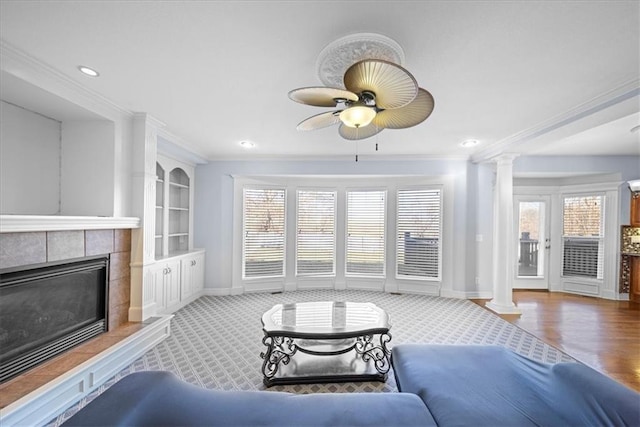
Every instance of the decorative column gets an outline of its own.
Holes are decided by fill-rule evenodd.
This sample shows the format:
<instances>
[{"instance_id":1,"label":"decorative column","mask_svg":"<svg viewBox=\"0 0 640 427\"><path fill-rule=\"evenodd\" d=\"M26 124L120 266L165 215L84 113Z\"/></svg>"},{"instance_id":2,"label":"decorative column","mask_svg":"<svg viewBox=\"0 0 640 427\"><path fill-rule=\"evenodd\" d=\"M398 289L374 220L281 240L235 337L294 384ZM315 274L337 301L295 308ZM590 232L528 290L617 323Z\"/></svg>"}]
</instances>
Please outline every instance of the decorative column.
<instances>
[{"instance_id":1,"label":"decorative column","mask_svg":"<svg viewBox=\"0 0 640 427\"><path fill-rule=\"evenodd\" d=\"M141 219L141 225L139 229L133 230L131 241L131 287L129 317L129 321L142 321L155 314L153 279L150 274L146 274L144 267L155 262L155 214L156 180L157 130L165 125L146 113L135 113L133 120L133 213Z\"/></svg>"},{"instance_id":2,"label":"decorative column","mask_svg":"<svg viewBox=\"0 0 640 427\"><path fill-rule=\"evenodd\" d=\"M494 191L493 240L493 299L486 303L486 307L500 314L519 314L522 312L513 304L512 289L514 274L514 258L515 254L514 239L513 177L513 161L517 155L506 154L496 158L496 179Z\"/></svg>"}]
</instances>

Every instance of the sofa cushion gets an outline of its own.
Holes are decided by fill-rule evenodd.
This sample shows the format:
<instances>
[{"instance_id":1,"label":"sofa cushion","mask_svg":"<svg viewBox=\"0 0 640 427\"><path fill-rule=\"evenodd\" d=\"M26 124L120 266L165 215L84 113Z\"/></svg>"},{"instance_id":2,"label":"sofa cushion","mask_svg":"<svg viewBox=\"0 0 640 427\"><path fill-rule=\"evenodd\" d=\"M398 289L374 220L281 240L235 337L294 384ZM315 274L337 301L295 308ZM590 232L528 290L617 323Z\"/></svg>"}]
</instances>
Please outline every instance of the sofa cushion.
<instances>
[{"instance_id":1,"label":"sofa cushion","mask_svg":"<svg viewBox=\"0 0 640 427\"><path fill-rule=\"evenodd\" d=\"M104 392L64 423L64 427L77 426L245 426L391 426L395 425L418 426L435 426L436 424L423 403L416 395L404 393L374 393L318 394L299 395L272 391L223 391L209 390L184 382L171 373L162 371L136 372L122 379Z\"/></svg>"},{"instance_id":2,"label":"sofa cushion","mask_svg":"<svg viewBox=\"0 0 640 427\"><path fill-rule=\"evenodd\" d=\"M416 345L396 345L392 351L392 364L399 389L420 396L440 426L564 426L635 426L640 425L640 395L602 374L580 363L568 363L548 364L537 362L499 346L461 345Z\"/></svg>"}]
</instances>

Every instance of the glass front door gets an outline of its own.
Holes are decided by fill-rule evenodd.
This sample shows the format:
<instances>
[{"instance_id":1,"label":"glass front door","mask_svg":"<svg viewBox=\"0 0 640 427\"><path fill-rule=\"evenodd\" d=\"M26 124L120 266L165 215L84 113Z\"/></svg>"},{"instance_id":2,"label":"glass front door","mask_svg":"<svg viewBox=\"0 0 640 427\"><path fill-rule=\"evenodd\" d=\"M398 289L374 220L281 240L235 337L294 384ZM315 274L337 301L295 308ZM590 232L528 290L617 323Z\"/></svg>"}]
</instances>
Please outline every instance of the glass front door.
<instances>
[{"instance_id":1,"label":"glass front door","mask_svg":"<svg viewBox=\"0 0 640 427\"><path fill-rule=\"evenodd\" d=\"M515 229L517 233L515 268L514 289L548 289L548 249L550 248L548 211L549 207L549 198L545 196L514 196Z\"/></svg>"}]
</instances>

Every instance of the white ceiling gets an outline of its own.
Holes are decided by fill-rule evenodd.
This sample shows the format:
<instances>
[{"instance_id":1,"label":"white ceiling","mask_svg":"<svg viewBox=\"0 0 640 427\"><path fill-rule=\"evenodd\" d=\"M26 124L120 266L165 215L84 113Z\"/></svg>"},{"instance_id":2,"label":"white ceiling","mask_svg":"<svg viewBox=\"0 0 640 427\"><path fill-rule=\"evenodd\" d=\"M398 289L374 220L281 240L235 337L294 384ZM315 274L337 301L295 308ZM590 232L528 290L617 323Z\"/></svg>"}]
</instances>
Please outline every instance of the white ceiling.
<instances>
[{"instance_id":1,"label":"white ceiling","mask_svg":"<svg viewBox=\"0 0 640 427\"><path fill-rule=\"evenodd\" d=\"M257 1L0 1L0 34L4 44L21 51L128 111L148 113L166 124L167 131L179 137L182 143L206 159L283 158L339 158L353 155L356 143L342 140L335 127L309 132L295 131L298 122L325 109L298 104L288 99L287 93L296 87L320 85L315 66L317 56L327 44L346 35L361 32L384 34L404 48L405 66L435 98L435 112L422 124L406 130L387 130L358 144L359 153L381 158L472 156L478 161L504 151L536 155L640 155L640 133L628 131L640 123L640 1ZM2 97L17 103L31 103L36 97L3 72ZM77 72L78 64L95 68L102 74L94 80ZM471 137L482 142L472 150L461 148L458 143ZM254 141L256 148L248 152L237 145L242 140ZM378 143L381 151L374 153L374 144Z\"/></svg>"}]
</instances>

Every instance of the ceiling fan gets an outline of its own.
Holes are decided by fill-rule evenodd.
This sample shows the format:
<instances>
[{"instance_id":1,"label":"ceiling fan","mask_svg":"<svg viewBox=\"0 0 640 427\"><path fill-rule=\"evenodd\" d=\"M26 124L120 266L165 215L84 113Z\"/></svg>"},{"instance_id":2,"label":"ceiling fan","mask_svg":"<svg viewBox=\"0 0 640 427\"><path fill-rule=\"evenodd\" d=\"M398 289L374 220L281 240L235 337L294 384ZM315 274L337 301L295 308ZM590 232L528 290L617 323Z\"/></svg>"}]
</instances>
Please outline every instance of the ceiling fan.
<instances>
[{"instance_id":1,"label":"ceiling fan","mask_svg":"<svg viewBox=\"0 0 640 427\"><path fill-rule=\"evenodd\" d=\"M309 117L298 124L297 130L315 130L340 123L339 134L344 138L350 140L359 140L373 136L385 129L400 129L414 126L427 119L434 109L434 97L426 90L419 87L414 77L402 67L391 62L379 59L367 59L355 63L346 70L343 78L345 89L329 87L306 87L295 89L289 92L290 99L303 104L321 107L332 107L336 109Z\"/></svg>"}]
</instances>

